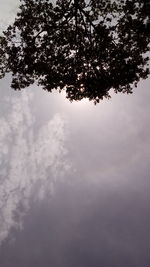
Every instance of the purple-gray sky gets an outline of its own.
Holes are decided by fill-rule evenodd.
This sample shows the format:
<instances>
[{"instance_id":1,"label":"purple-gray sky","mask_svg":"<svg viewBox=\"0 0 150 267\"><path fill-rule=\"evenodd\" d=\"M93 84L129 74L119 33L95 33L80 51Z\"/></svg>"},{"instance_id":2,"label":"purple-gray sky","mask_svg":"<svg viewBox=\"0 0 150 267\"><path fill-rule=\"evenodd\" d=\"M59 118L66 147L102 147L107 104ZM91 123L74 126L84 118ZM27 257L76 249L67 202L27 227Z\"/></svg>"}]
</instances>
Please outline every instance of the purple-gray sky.
<instances>
[{"instance_id":1,"label":"purple-gray sky","mask_svg":"<svg viewBox=\"0 0 150 267\"><path fill-rule=\"evenodd\" d=\"M35 86L26 89L20 92L16 92L10 89L10 77L8 76L0 82L0 266L5 267L134 267L150 267L150 261L150 144L149 140L150 132L149 117L150 111L149 98L150 100L149 80L140 83L132 95L112 94L111 100L105 100L96 106L86 101L71 103L65 99L65 95L54 92L50 94ZM1 29L14 17L18 1L13 0L1 0L0 7Z\"/></svg>"}]
</instances>

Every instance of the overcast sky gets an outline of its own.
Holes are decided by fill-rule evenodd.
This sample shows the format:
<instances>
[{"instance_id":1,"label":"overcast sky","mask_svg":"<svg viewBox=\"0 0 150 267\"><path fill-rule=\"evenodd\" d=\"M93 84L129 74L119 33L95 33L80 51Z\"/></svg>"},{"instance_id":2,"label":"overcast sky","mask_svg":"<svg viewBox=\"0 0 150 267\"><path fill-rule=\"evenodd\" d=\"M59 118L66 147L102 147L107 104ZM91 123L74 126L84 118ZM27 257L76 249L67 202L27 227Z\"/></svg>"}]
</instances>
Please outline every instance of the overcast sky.
<instances>
[{"instance_id":1,"label":"overcast sky","mask_svg":"<svg viewBox=\"0 0 150 267\"><path fill-rule=\"evenodd\" d=\"M65 99L65 94L50 93L43 91L40 87L32 86L20 92L14 92L10 87L10 77L6 76L0 83L0 266L5 267L134 267L150 267L150 144L149 140L150 134L150 125L149 121L150 108L149 101L150 97L149 80L140 83L132 95L116 94L112 93L112 100L105 100L96 106L86 101L71 103ZM11 20L15 14L18 1L14 0L0 0L0 7L1 29Z\"/></svg>"}]
</instances>

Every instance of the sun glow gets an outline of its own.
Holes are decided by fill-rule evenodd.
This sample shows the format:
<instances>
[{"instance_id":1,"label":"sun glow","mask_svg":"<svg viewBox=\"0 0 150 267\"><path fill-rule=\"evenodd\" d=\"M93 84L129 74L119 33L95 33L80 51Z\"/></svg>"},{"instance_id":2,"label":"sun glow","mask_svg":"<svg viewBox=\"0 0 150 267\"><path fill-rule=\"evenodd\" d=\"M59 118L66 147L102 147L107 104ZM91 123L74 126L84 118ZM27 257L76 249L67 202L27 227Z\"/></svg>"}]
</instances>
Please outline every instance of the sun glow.
<instances>
[{"instance_id":1,"label":"sun glow","mask_svg":"<svg viewBox=\"0 0 150 267\"><path fill-rule=\"evenodd\" d=\"M86 98L83 99L78 101L69 102L69 106L73 109L77 111L77 110L81 111L80 110L88 111L87 110L91 105L92 107L92 102L90 101Z\"/></svg>"}]
</instances>

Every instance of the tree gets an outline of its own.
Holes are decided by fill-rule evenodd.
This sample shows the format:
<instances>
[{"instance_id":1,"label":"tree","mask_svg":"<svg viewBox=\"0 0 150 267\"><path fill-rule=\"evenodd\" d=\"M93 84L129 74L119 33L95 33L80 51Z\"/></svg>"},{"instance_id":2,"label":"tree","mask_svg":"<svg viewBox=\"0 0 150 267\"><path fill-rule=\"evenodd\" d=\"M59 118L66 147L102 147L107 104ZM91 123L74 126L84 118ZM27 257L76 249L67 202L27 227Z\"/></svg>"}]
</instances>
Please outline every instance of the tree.
<instances>
[{"instance_id":1,"label":"tree","mask_svg":"<svg viewBox=\"0 0 150 267\"><path fill-rule=\"evenodd\" d=\"M54 3L49 0L20 0L21 2L16 18L13 24L9 26L0 38L0 77L2 78L8 72L12 72L12 88L17 89L25 88L36 81L40 85L51 93L52 89L66 90L67 97L71 100L80 100L84 98L92 100L96 103L104 97L109 97L109 91L112 87L116 92L122 92L131 93L134 86L137 86L138 80L147 78L149 73L148 63L150 58L148 56L150 36L150 7L149 0L86 0L58 0Z\"/></svg>"}]
</instances>

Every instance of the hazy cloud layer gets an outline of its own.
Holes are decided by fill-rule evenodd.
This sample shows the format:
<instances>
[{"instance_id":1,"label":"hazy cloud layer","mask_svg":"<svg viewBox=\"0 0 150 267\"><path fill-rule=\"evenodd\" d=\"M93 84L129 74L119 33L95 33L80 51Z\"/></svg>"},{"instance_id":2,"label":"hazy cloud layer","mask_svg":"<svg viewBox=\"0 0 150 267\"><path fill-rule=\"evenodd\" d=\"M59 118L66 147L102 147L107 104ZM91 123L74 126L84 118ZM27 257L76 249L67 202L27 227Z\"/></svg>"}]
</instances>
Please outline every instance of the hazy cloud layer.
<instances>
[{"instance_id":1,"label":"hazy cloud layer","mask_svg":"<svg viewBox=\"0 0 150 267\"><path fill-rule=\"evenodd\" d=\"M52 119L39 127L36 127L35 119L33 114L30 110L30 105L33 105L31 93L22 92L20 95L11 97L5 97L5 101L1 102L3 106L9 102L9 111L7 110L0 119L0 243L8 236L9 232L12 227L18 228L22 227L22 216L28 211L30 199L36 189L35 197L38 199L43 199L47 193L53 192L53 188L58 175L60 179L64 172L68 171L69 165L66 158L67 151L64 146L65 138L65 120L60 114L56 114Z\"/></svg>"},{"instance_id":2,"label":"hazy cloud layer","mask_svg":"<svg viewBox=\"0 0 150 267\"><path fill-rule=\"evenodd\" d=\"M13 21L15 17L15 13L16 15L17 11L20 1L18 0L7 0L3 1L0 1L0 34L3 30L7 29L6 28L9 24L9 23L13 22Z\"/></svg>"}]
</instances>

